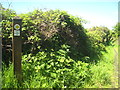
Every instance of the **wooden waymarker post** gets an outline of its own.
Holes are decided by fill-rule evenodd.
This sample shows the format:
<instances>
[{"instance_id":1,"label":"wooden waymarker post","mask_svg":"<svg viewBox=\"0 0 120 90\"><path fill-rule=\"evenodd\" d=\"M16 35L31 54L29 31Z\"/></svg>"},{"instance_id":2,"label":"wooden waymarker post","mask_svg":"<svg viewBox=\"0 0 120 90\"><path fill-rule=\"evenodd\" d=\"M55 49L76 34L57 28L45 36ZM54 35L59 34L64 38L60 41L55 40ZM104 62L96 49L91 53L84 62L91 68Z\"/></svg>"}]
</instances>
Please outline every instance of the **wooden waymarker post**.
<instances>
[{"instance_id":1,"label":"wooden waymarker post","mask_svg":"<svg viewBox=\"0 0 120 90\"><path fill-rule=\"evenodd\" d=\"M22 23L22 19L18 18L20 17L15 17L13 20L13 26L12 30L13 34L12 43L12 51L13 49L12 54L12 59L14 66L14 73L19 81L23 80L22 79L22 75L21 60L21 50L22 52L21 48L22 50L21 45L22 47L21 43L22 45L21 39L22 41L21 35Z\"/></svg>"}]
</instances>

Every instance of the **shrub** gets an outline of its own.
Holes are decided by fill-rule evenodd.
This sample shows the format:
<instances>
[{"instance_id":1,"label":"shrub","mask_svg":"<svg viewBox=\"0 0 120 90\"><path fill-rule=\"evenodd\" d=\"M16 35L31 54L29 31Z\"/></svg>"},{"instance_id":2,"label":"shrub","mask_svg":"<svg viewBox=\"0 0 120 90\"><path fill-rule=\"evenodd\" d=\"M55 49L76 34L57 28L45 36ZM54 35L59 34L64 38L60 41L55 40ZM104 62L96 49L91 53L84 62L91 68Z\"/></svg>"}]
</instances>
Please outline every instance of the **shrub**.
<instances>
[{"instance_id":1,"label":"shrub","mask_svg":"<svg viewBox=\"0 0 120 90\"><path fill-rule=\"evenodd\" d=\"M88 46L87 36L85 30L82 25L82 22L83 20L79 18L68 14L64 11L55 10L55 11L52 10L44 12L40 10L36 10L27 14L23 14L19 16L23 19L23 30L22 32L24 43L23 47L28 47L28 45L32 48L27 49L23 48L24 52L29 51L26 53L35 53L39 52L39 48L37 47L41 46L42 50L47 49L49 52L49 48L50 49L58 50L62 44L66 44L70 46L71 50L71 52L74 51L79 53L84 55L82 56L89 55L88 50L89 49ZM71 57L77 57L72 53L71 53Z\"/></svg>"},{"instance_id":2,"label":"shrub","mask_svg":"<svg viewBox=\"0 0 120 90\"><path fill-rule=\"evenodd\" d=\"M32 54L24 55L23 58L23 62L24 76L25 81L29 79L35 75L37 76L35 78L37 81L40 80L38 84L36 82L37 87L33 85L32 86L32 87L41 88L48 87L59 88L63 87L62 88L66 87L68 88L79 87L83 87L84 84L86 79L89 79L89 66L88 64L81 61L75 61L68 56L66 56L66 51L62 49L58 50L60 51L48 53L43 52L43 51L38 53L34 56L30 55ZM46 80L44 80L44 83L41 79L42 76L42 78L46 78ZM29 85L31 85L30 82ZM50 80L49 82L47 81ZM38 77L39 75L40 77ZM49 83L50 82L52 83Z\"/></svg>"},{"instance_id":3,"label":"shrub","mask_svg":"<svg viewBox=\"0 0 120 90\"><path fill-rule=\"evenodd\" d=\"M53 10L45 11L39 10L35 10L26 14L24 14L18 15L23 19L22 30L22 47L23 55L33 53L31 54L36 54L40 51L51 52L50 50L52 49L55 51L59 50L61 47L61 45L65 44L69 46L70 46L70 52L68 52L68 54L72 59L76 60L80 60L85 56L91 57L90 56L90 44L87 34L86 36L86 31L83 27L82 24L83 20L82 19L68 14L67 12L58 10ZM11 31L12 25L11 21L10 21L6 18L7 19L2 21L3 27L3 45L7 45L10 44L11 46L12 42L11 38L12 34ZM11 15L11 18L17 14L13 13L11 12L13 11L9 11L13 14L9 14ZM9 49L8 53L11 60L11 52L9 48L8 51ZM6 53L6 48L5 51ZM4 53L3 56L5 55ZM6 60L5 58L4 60Z\"/></svg>"},{"instance_id":4,"label":"shrub","mask_svg":"<svg viewBox=\"0 0 120 90\"><path fill-rule=\"evenodd\" d=\"M90 40L92 44L90 45L92 45L91 48L92 46L95 50L95 53L101 54L100 53L101 50L105 50L105 47L111 44L111 42L114 42L113 33L113 32L111 31L106 27L99 26L101 27L95 26L97 27L93 27L89 29L88 30L87 36L88 35Z\"/></svg>"},{"instance_id":5,"label":"shrub","mask_svg":"<svg viewBox=\"0 0 120 90\"><path fill-rule=\"evenodd\" d=\"M9 45L13 46L12 45L12 18L16 15L15 11L14 11L10 9L6 9L2 7L0 8L0 12L2 12L2 23L1 21L2 27L2 45L3 47L2 48L3 52L2 59L8 66L8 64L11 59L11 53L12 55L11 47L6 46Z\"/></svg>"}]
</instances>

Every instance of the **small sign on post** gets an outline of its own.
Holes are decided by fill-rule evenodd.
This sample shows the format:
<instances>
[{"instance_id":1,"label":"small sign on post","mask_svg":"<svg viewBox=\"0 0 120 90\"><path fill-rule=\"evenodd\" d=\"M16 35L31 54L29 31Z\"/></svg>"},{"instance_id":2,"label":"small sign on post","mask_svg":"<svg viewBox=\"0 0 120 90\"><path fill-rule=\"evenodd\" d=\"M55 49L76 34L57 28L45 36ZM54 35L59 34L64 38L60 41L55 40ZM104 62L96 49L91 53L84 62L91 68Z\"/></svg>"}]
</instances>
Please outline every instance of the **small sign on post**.
<instances>
[{"instance_id":1,"label":"small sign on post","mask_svg":"<svg viewBox=\"0 0 120 90\"><path fill-rule=\"evenodd\" d=\"M20 25L19 24L15 24L14 27L15 28L14 32L14 36L20 36Z\"/></svg>"},{"instance_id":2,"label":"small sign on post","mask_svg":"<svg viewBox=\"0 0 120 90\"><path fill-rule=\"evenodd\" d=\"M22 19L18 18L20 17L15 17L13 20L13 26L12 30L13 34L12 43L12 50L13 48L12 55L12 59L14 66L14 73L19 81L23 80L22 79L22 75L21 60L22 60L21 57L21 50L22 52L21 48L22 49L21 45L22 47L21 43L22 45L21 40L22 40L21 35L22 23Z\"/></svg>"}]
</instances>

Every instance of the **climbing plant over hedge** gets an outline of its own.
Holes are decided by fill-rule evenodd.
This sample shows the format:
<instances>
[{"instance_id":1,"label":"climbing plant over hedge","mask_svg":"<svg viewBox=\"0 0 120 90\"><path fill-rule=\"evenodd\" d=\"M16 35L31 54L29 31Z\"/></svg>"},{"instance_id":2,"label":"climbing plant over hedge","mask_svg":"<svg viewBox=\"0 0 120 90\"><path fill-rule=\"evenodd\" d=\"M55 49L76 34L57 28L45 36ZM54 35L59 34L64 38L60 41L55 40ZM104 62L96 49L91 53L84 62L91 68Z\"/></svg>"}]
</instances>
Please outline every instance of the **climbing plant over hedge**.
<instances>
[{"instance_id":1,"label":"climbing plant over hedge","mask_svg":"<svg viewBox=\"0 0 120 90\"><path fill-rule=\"evenodd\" d=\"M88 46L89 43L88 38L86 34L86 32L82 25L82 19L68 14L67 12L58 10L51 10L47 11L37 10L33 10L35 11L25 14L18 15L23 19L23 29L22 34L24 42L24 44L23 44L25 48L22 49L27 53L35 53L39 52L40 48L43 50L46 49L49 51L52 49L53 49L56 51L60 49L62 44L65 44L70 46L70 51L69 55L72 57L83 56L89 56L89 50ZM25 49L28 47L30 49ZM78 55L76 55L74 54L78 53ZM73 53L74 52L75 52L77 53Z\"/></svg>"},{"instance_id":2,"label":"climbing plant over hedge","mask_svg":"<svg viewBox=\"0 0 120 90\"><path fill-rule=\"evenodd\" d=\"M86 56L90 57L91 55L96 54L100 52L100 50L104 50L105 46L108 44L113 40L111 31L108 28L104 27L94 27L86 31L82 25L84 20L78 17L73 16L64 11L56 10L43 11L41 10L33 10L35 11L24 14L20 14L19 17L21 17L23 19L22 30L23 50L23 54L30 54L28 53L36 54L40 51L42 51L51 52L52 48L54 51L57 51L62 47L60 46L64 44L70 46L69 49L68 55L72 58L76 60L82 60L80 59ZM11 28L12 22L11 24L11 19L16 15L14 11L9 10L5 10L3 14L3 18L4 16L2 23L3 23L3 39L5 39L4 41L8 43L8 42L11 43ZM6 17L7 17L5 13L10 13L10 19L4 17Z\"/></svg>"}]
</instances>

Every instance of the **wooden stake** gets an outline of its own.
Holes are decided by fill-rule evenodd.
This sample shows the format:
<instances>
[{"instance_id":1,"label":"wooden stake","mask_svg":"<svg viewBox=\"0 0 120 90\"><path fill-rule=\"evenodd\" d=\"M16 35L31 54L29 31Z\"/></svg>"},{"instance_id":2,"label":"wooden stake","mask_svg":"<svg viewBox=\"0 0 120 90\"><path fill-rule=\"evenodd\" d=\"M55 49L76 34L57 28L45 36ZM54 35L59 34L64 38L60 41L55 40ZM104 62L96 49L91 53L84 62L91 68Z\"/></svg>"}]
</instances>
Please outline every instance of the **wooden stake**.
<instances>
[{"instance_id":1,"label":"wooden stake","mask_svg":"<svg viewBox=\"0 0 120 90\"><path fill-rule=\"evenodd\" d=\"M13 26L12 33L13 31L12 45L12 50L13 48L12 55L12 59L14 66L14 73L19 81L23 80L22 79L22 75L21 60L21 48L22 50L21 46L22 42L21 44L21 35L22 23L22 19L18 18L20 17L15 17L13 20Z\"/></svg>"}]
</instances>

